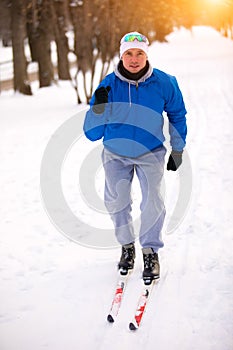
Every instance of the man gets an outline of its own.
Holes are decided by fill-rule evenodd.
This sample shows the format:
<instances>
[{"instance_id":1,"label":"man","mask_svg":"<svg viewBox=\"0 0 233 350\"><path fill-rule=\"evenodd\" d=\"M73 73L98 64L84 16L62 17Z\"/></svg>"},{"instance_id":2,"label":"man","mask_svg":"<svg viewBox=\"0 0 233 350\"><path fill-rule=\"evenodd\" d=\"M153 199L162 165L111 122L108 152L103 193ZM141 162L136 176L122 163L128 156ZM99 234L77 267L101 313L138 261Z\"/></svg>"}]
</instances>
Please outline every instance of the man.
<instances>
[{"instance_id":1,"label":"man","mask_svg":"<svg viewBox=\"0 0 233 350\"><path fill-rule=\"evenodd\" d=\"M114 72L106 76L95 92L90 103L91 107L87 113L84 124L84 130L86 137L93 141L103 138L104 149L102 157L105 174L105 203L114 224L116 237L122 248L122 254L118 265L121 274L127 274L129 269L133 269L135 257L135 239L131 213L131 185L135 173L138 178L142 192L141 213L141 223L139 238L142 249L144 265L143 274L144 281L159 278L160 270L158 252L163 245L161 233L165 216L165 209L160 190L163 173L166 150L163 144L165 139L163 133L163 112L167 113L172 151L168 160L167 169L175 171L181 165L187 130L186 123L186 112L182 95L177 83L176 78L157 69L153 69L148 60L149 41L145 36L137 32L131 32L123 36L120 43L120 60Z\"/></svg>"}]
</instances>

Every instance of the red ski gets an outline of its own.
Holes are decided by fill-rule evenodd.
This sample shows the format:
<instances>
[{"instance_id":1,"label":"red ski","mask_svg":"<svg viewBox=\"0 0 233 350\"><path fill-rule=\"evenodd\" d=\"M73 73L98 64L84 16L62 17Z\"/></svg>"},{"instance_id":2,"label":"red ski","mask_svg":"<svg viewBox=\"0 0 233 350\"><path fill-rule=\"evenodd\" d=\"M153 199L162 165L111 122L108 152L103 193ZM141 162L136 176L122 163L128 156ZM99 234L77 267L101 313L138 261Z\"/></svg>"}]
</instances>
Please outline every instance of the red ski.
<instances>
[{"instance_id":1,"label":"red ski","mask_svg":"<svg viewBox=\"0 0 233 350\"><path fill-rule=\"evenodd\" d=\"M141 323L143 315L144 315L148 301L153 289L153 287L158 281L159 280L154 280L148 285L146 285L144 286L138 301L137 307L133 319L129 324L129 329L133 331L138 329Z\"/></svg>"},{"instance_id":2,"label":"red ski","mask_svg":"<svg viewBox=\"0 0 233 350\"><path fill-rule=\"evenodd\" d=\"M123 296L126 286L127 281L130 274L130 272L129 271L127 275L120 275L118 280L114 295L110 311L107 317L108 322L113 323L115 320L118 314L121 304Z\"/></svg>"}]
</instances>

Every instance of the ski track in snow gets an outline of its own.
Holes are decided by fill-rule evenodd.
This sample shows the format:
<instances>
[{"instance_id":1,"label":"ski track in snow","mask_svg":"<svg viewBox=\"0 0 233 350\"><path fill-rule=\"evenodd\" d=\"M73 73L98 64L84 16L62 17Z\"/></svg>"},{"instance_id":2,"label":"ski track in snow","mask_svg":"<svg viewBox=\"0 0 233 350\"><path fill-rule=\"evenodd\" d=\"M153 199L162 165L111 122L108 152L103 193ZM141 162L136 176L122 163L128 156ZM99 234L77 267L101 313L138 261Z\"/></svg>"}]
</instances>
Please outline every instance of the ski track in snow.
<instances>
[{"instance_id":1,"label":"ski track in snow","mask_svg":"<svg viewBox=\"0 0 233 350\"><path fill-rule=\"evenodd\" d=\"M59 350L70 349L125 350L131 348L137 350L148 350L154 348L161 350L229 350L233 348L233 304L232 300L233 286L232 228L233 224L232 205L233 165L232 161L233 109L233 42L221 36L211 28L195 27L192 33L185 30L179 30L169 36L169 44L154 43L151 49L151 62L155 66L177 76L188 109L188 137L187 149L192 165L193 186L191 199L185 216L176 230L168 233L165 226L163 237L166 245L160 254L162 274L160 283L154 290L140 329L133 333L128 330L128 325L133 315L142 285L140 281L142 260L138 244L135 270L129 281L118 318L112 326L105 321L111 303L117 276L115 270L120 249L102 250L88 249L70 241L57 231L48 218L41 202L39 183L40 165L45 147L51 136L61 124L85 106L77 107L74 92L68 83L63 83L48 89L40 89L34 84L35 95L31 97L3 93L0 97L0 134L1 138L0 159L1 202L0 245L1 262L0 269L0 350ZM73 173L64 178L69 204L82 212L83 218L88 221L88 216L74 194L74 186L68 181L75 181L75 154L70 161ZM179 183L177 173L166 172L166 197L168 217L172 209L171 199Z\"/></svg>"}]
</instances>

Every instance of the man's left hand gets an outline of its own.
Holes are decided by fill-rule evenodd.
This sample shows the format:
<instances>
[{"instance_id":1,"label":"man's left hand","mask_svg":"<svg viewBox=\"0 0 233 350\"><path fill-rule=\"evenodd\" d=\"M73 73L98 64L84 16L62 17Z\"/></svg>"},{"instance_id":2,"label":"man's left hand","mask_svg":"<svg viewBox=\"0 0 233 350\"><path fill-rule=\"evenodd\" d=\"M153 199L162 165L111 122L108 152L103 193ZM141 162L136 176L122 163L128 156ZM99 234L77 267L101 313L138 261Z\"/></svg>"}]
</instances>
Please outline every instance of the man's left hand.
<instances>
[{"instance_id":1,"label":"man's left hand","mask_svg":"<svg viewBox=\"0 0 233 350\"><path fill-rule=\"evenodd\" d=\"M182 162L182 155L183 151L175 151L173 150L170 155L168 161L167 166L167 170L177 171L176 170L178 169Z\"/></svg>"}]
</instances>

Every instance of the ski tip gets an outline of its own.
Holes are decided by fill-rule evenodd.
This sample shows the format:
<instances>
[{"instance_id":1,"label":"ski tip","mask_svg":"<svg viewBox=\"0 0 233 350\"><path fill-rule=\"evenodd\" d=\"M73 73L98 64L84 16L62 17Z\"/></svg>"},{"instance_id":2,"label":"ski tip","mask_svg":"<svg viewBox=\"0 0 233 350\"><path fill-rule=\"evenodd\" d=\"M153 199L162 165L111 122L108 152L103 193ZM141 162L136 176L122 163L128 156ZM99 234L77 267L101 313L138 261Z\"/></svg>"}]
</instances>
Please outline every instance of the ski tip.
<instances>
[{"instance_id":1,"label":"ski tip","mask_svg":"<svg viewBox=\"0 0 233 350\"><path fill-rule=\"evenodd\" d=\"M132 322L130 323L129 324L129 328L131 331L135 331L139 328Z\"/></svg>"},{"instance_id":2,"label":"ski tip","mask_svg":"<svg viewBox=\"0 0 233 350\"><path fill-rule=\"evenodd\" d=\"M107 317L107 321L110 323L114 323L114 317L113 319L112 315L109 314Z\"/></svg>"}]
</instances>

